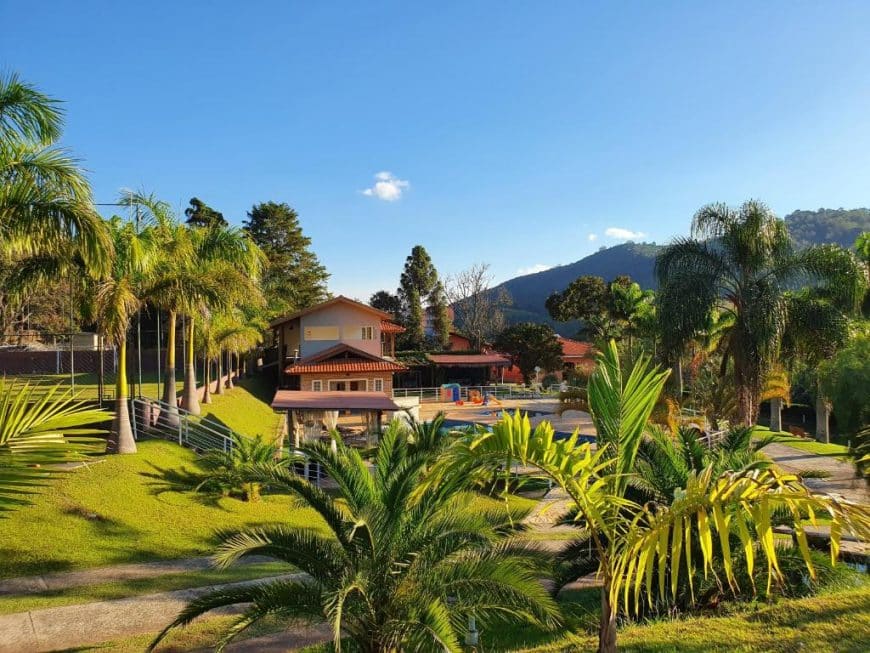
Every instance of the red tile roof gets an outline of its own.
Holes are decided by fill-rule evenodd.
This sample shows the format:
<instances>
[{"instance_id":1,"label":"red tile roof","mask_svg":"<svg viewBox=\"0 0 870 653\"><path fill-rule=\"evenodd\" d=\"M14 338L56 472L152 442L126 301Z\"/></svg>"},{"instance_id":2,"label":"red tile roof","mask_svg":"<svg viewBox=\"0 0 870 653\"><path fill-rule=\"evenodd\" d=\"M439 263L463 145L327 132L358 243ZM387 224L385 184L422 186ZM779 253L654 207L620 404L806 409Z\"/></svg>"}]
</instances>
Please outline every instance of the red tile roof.
<instances>
[{"instance_id":1,"label":"red tile roof","mask_svg":"<svg viewBox=\"0 0 870 653\"><path fill-rule=\"evenodd\" d=\"M496 354L427 354L428 360L435 364L448 367L452 366L457 367L490 366L509 366L511 361L507 358Z\"/></svg>"},{"instance_id":2,"label":"red tile roof","mask_svg":"<svg viewBox=\"0 0 870 653\"><path fill-rule=\"evenodd\" d=\"M561 337L558 339L562 348L563 358L593 358L594 352L594 348L591 343L578 341Z\"/></svg>"},{"instance_id":3,"label":"red tile roof","mask_svg":"<svg viewBox=\"0 0 870 653\"><path fill-rule=\"evenodd\" d=\"M397 411L399 407L385 394L380 392L328 391L320 392L285 390L278 390L271 404L274 409L317 410L337 410L344 409Z\"/></svg>"},{"instance_id":4,"label":"red tile roof","mask_svg":"<svg viewBox=\"0 0 870 653\"><path fill-rule=\"evenodd\" d=\"M344 359L310 363L300 363L289 366L284 370L288 374L335 373L384 372L399 372L407 370L405 366L385 360L369 360L348 358Z\"/></svg>"},{"instance_id":5,"label":"red tile roof","mask_svg":"<svg viewBox=\"0 0 870 653\"><path fill-rule=\"evenodd\" d=\"M402 326L388 320L381 320L381 331L388 333L403 333L406 329Z\"/></svg>"}]
</instances>

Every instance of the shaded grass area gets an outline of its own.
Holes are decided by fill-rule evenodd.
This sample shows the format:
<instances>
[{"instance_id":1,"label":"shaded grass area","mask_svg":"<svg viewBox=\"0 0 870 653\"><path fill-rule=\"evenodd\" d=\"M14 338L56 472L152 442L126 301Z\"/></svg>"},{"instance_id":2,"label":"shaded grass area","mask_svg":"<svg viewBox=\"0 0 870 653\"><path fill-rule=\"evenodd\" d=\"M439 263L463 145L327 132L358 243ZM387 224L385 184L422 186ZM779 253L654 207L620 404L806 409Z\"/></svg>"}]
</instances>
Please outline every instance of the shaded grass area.
<instances>
[{"instance_id":1,"label":"shaded grass area","mask_svg":"<svg viewBox=\"0 0 870 653\"><path fill-rule=\"evenodd\" d=\"M226 390L220 395L212 394L212 404L201 404L203 418L207 420L227 427L243 435L253 437L261 434L266 440L274 437L281 415L274 412L270 405L275 393L275 384L272 378L262 374L239 380L232 390Z\"/></svg>"},{"instance_id":2,"label":"shaded grass area","mask_svg":"<svg viewBox=\"0 0 870 653\"><path fill-rule=\"evenodd\" d=\"M864 653L870 632L870 586L810 598L785 600L772 604L755 604L736 606L724 614L624 625L620 629L618 642L621 650L639 653L698 653L735 651L747 653L809 651L816 653ZM527 653L564 653L595 650L597 643L598 590L592 588L566 593L559 600L566 614L566 627L554 634L546 634L531 628L508 624L501 624L481 631L481 651L521 651ZM190 627L173 633L157 651L193 651L213 645L219 635L232 621L233 617L218 617L197 622ZM111 650L125 653L142 650L151 638L148 634L80 650L85 651ZM285 622L272 619L257 626L247 637L294 629ZM330 643L303 648L304 653L328 653L334 650ZM342 650L354 650L345 646Z\"/></svg>"},{"instance_id":3,"label":"shaded grass area","mask_svg":"<svg viewBox=\"0 0 870 653\"><path fill-rule=\"evenodd\" d=\"M118 599L134 596L221 584L266 577L287 573L293 570L287 565L277 562L266 562L232 567L224 570L213 569L182 572L162 575L151 578L143 578L103 583L94 585L61 589L20 596L0 596L0 614L9 614L18 612L77 604Z\"/></svg>"},{"instance_id":4,"label":"shaded grass area","mask_svg":"<svg viewBox=\"0 0 870 653\"><path fill-rule=\"evenodd\" d=\"M323 528L322 522L312 510L299 507L290 496L266 495L260 503L248 503L232 498L217 498L183 489L165 480L177 476L182 478L195 469L196 454L164 440L139 442L139 453L125 456L107 456L103 462L76 470L45 490L34 505L15 511L0 521L0 578L32 575L124 563L212 554L217 539L214 533L220 529L259 525L279 522L289 526Z\"/></svg>"},{"instance_id":5,"label":"shaded grass area","mask_svg":"<svg viewBox=\"0 0 870 653\"><path fill-rule=\"evenodd\" d=\"M776 443L786 445L796 449L820 455L842 458L848 454L848 449L845 445L834 443L824 443L816 441L810 438L799 437L787 432L780 431L773 433ZM755 426L755 433L760 436L767 436L772 433L768 427L760 426Z\"/></svg>"}]
</instances>

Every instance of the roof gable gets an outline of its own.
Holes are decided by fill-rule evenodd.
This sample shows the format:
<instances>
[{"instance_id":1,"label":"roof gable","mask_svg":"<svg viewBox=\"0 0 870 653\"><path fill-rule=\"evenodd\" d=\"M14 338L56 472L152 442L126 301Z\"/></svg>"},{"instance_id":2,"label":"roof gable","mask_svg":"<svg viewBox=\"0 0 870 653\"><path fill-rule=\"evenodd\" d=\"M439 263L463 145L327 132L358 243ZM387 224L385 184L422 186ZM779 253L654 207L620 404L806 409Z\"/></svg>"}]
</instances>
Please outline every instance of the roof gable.
<instances>
[{"instance_id":1,"label":"roof gable","mask_svg":"<svg viewBox=\"0 0 870 653\"><path fill-rule=\"evenodd\" d=\"M341 295L334 298L288 315L277 318L270 322L270 327L273 328L292 320L340 304L344 304L354 308L366 311L379 317L383 320L392 320L392 315L368 305L351 299Z\"/></svg>"}]
</instances>

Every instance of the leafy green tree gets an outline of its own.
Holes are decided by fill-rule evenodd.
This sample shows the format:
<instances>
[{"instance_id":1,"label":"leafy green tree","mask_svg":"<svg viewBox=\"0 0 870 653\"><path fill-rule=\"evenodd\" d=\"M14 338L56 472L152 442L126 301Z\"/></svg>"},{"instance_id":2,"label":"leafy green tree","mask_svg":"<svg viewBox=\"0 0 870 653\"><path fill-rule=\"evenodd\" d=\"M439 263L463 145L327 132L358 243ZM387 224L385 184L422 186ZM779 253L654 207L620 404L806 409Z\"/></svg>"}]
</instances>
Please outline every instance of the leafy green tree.
<instances>
[{"instance_id":1,"label":"leafy green tree","mask_svg":"<svg viewBox=\"0 0 870 653\"><path fill-rule=\"evenodd\" d=\"M821 377L817 372L820 364L834 356L846 343L849 337L849 317L852 307L839 305L825 291L825 287L814 287L786 293L787 320L782 343L782 358L788 362L791 368L801 366L809 370L815 379L816 438L827 443L829 439L829 403L821 383Z\"/></svg>"},{"instance_id":2,"label":"leafy green tree","mask_svg":"<svg viewBox=\"0 0 870 653\"><path fill-rule=\"evenodd\" d=\"M186 208L184 212L187 219L187 224L192 227L204 228L219 227L227 227L228 223L222 214L209 206L194 196L189 202L190 206Z\"/></svg>"},{"instance_id":3,"label":"leafy green tree","mask_svg":"<svg viewBox=\"0 0 870 653\"><path fill-rule=\"evenodd\" d=\"M705 206L693 217L691 237L676 239L659 254L656 261L656 271L659 279L658 310L665 353L672 359L679 357L686 346L703 328L712 310L732 314L734 324L726 336L723 353L726 362L732 360L737 391L740 420L749 425L756 417L765 372L776 360L787 320L786 291L794 282L804 280L825 285L841 303L855 303L863 294L863 276L852 254L836 246L813 247L796 252L792 246L785 224L760 201L747 201L738 210L719 203Z\"/></svg>"},{"instance_id":4,"label":"leafy green tree","mask_svg":"<svg viewBox=\"0 0 870 653\"><path fill-rule=\"evenodd\" d=\"M146 299L145 292L161 253L155 231L150 227L137 230L136 226L116 216L109 221L109 229L114 242L111 272L99 281L94 298L94 311L100 331L117 347L118 363L115 393L115 415L108 450L113 453L135 453L137 449L133 436L128 405L129 394L127 368L127 348L128 332L133 318Z\"/></svg>"},{"instance_id":5,"label":"leafy green tree","mask_svg":"<svg viewBox=\"0 0 870 653\"><path fill-rule=\"evenodd\" d=\"M338 488L329 493L285 469L273 470L263 477L274 491L289 491L320 516L330 533L326 535L312 529L291 529L277 524L226 535L215 557L223 568L243 558L265 554L286 562L305 575L253 585L216 590L193 600L152 643L151 650L170 630L212 610L241 603L246 608L220 639L218 648L267 615L329 622L334 634L334 649L342 650L342 639L353 644L353 650L368 653L391 651L460 652L468 618L474 617L490 629L508 618L550 627L557 619L557 606L542 582L550 565L549 557L531 544L509 538L511 518L503 511L486 511L469 505L474 495L468 492L472 479L463 474L443 474L437 487L422 485L440 448L428 435L418 439L394 424L387 429L378 446L372 470L357 451L336 440L335 449L322 442L303 444L303 453L321 466Z\"/></svg>"},{"instance_id":6,"label":"leafy green tree","mask_svg":"<svg viewBox=\"0 0 870 653\"><path fill-rule=\"evenodd\" d=\"M691 577L699 568L707 574L719 559L725 580L731 590L736 591L736 577L732 560L732 545L745 556L749 580L753 583L756 555L767 562L767 586L781 577L771 515L779 510L788 516L810 576L816 575L803 527L804 515L825 512L833 518L831 556L836 560L840 533L850 529L862 539L870 539L870 510L826 495L815 495L791 475L783 475L774 467L716 474L714 466L707 465L700 473L689 473L684 487L674 493L673 501L647 505L637 504L629 495L648 421L668 375L650 367L649 359L641 356L628 374L623 373L616 344L612 341L601 355L588 387L589 404L597 435L596 451L589 443L579 443L577 433L567 440L556 440L552 426L545 421L532 430L528 417L517 412L494 425L491 433L473 433L457 441L432 472L429 482L437 486L441 473L473 475L478 468L501 469L508 475L514 463L536 467L564 490L574 505L575 522L587 532L598 563L598 578L602 579L599 652L610 653L617 650L617 617L620 609L627 614L638 613L641 603L650 604L676 594L682 574ZM700 560L691 547L696 538L700 545ZM658 573L655 586L649 581Z\"/></svg>"},{"instance_id":7,"label":"leafy green tree","mask_svg":"<svg viewBox=\"0 0 870 653\"><path fill-rule=\"evenodd\" d=\"M104 439L97 437L105 432L95 426L112 418L111 412L93 408L88 402L79 401L71 390L61 390L60 386L44 388L7 381L0 377L0 515L31 503L29 497L39 492L46 483L64 474L60 464L85 460L88 454L103 452Z\"/></svg>"},{"instance_id":8,"label":"leafy green tree","mask_svg":"<svg viewBox=\"0 0 870 653\"><path fill-rule=\"evenodd\" d=\"M549 325L530 323L520 323L508 327L497 336L493 344L496 350L510 356L513 362L520 370L526 384L530 382L536 367L546 370L559 370L562 365L562 349L553 330Z\"/></svg>"},{"instance_id":9,"label":"leafy green tree","mask_svg":"<svg viewBox=\"0 0 870 653\"><path fill-rule=\"evenodd\" d=\"M870 424L870 358L870 335L862 334L853 339L831 359L820 363L819 368L819 377L822 390L831 400L838 425L843 432L851 435Z\"/></svg>"},{"instance_id":10,"label":"leafy green tree","mask_svg":"<svg viewBox=\"0 0 870 653\"><path fill-rule=\"evenodd\" d=\"M395 320L402 320L402 301L398 295L385 290L380 290L372 294L369 300L369 304L373 307L388 313L392 315Z\"/></svg>"},{"instance_id":11,"label":"leafy green tree","mask_svg":"<svg viewBox=\"0 0 870 653\"><path fill-rule=\"evenodd\" d=\"M303 233L297 212L285 203L265 202L253 206L244 225L244 229L263 252L267 261L262 274L262 285L268 308L268 316L272 317L309 307L325 299L327 295L327 281L330 276L311 248L311 239Z\"/></svg>"},{"instance_id":12,"label":"leafy green tree","mask_svg":"<svg viewBox=\"0 0 870 653\"><path fill-rule=\"evenodd\" d=\"M571 282L564 291L552 293L546 300L546 308L553 319L562 322L566 322L579 319L586 321L596 317L602 317L607 313L608 299L608 287L603 278L592 275L584 275Z\"/></svg>"}]
</instances>

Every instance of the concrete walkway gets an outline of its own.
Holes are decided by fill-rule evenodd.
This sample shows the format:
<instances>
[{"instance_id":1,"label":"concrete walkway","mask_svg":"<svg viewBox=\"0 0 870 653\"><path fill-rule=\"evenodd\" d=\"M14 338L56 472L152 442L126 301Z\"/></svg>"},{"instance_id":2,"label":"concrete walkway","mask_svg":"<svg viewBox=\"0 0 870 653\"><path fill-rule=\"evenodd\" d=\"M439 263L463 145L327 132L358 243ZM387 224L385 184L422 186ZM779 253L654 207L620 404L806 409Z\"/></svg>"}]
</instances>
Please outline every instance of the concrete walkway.
<instances>
[{"instance_id":1,"label":"concrete walkway","mask_svg":"<svg viewBox=\"0 0 870 653\"><path fill-rule=\"evenodd\" d=\"M785 470L798 474L811 470L824 471L829 477L821 479L805 479L806 485L815 491L823 493L838 494L851 501L866 504L870 503L870 492L864 480L856 477L854 467L851 463L832 456L820 455L778 443L771 443L760 451L767 455Z\"/></svg>"},{"instance_id":2,"label":"concrete walkway","mask_svg":"<svg viewBox=\"0 0 870 653\"><path fill-rule=\"evenodd\" d=\"M0 580L0 596L13 595L26 595L105 583L155 577L165 575L214 569L214 563L210 557L191 558L126 564L68 572L61 572L36 576L20 577ZM236 564L252 564L271 561L264 557L253 557L240 561Z\"/></svg>"},{"instance_id":3,"label":"concrete walkway","mask_svg":"<svg viewBox=\"0 0 870 653\"><path fill-rule=\"evenodd\" d=\"M238 587L256 584L279 578L286 579L299 578L303 574L289 574L276 577L140 596L117 600L96 602L37 610L0 616L0 653L41 653L100 643L143 633L157 633L193 599L219 588ZM234 611L230 609L222 612L229 615ZM219 610L210 614L222 614Z\"/></svg>"}]
</instances>

